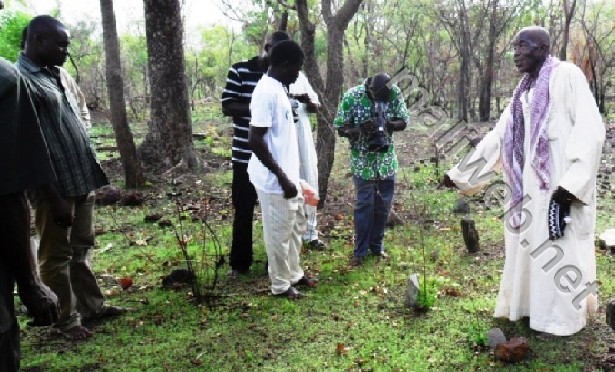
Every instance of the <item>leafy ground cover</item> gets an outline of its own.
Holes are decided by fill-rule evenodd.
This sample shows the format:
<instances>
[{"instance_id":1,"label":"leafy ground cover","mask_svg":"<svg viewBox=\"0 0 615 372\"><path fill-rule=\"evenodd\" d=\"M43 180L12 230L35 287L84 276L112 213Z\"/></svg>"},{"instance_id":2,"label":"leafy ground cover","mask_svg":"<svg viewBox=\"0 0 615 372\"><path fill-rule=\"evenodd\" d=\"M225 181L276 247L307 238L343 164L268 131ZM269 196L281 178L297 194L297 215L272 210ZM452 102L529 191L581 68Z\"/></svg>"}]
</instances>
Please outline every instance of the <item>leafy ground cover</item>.
<instances>
[{"instance_id":1,"label":"leafy ground cover","mask_svg":"<svg viewBox=\"0 0 615 372\"><path fill-rule=\"evenodd\" d=\"M319 217L320 228L330 247L325 251L303 251L303 266L320 280L318 288L306 290L307 297L295 302L269 295L261 226L255 221L255 263L250 274L234 282L226 278L227 265L219 267L220 280L211 303L196 304L189 286L162 287L162 278L174 269L186 267L177 236L183 241L196 261L206 261L213 249L212 234L201 226L205 219L226 252L230 244L230 172L228 162L228 129L219 118L209 119L207 112L194 131L203 134L196 142L211 171L205 174L158 178L145 190L146 204L138 207L113 206L97 207L96 216L98 236L93 266L110 303L132 307L131 312L119 318L91 324L95 336L84 342L68 342L49 329L25 327L26 317L21 315L23 370L217 370L358 370L391 371L520 369L525 370L595 370L612 368L610 348L615 340L604 319L604 309L590 319L588 327L573 337L546 337L533 331L522 321L515 323L491 318L503 262L503 234L498 210L486 209L480 198L468 199L481 239L480 253L466 253L459 225L460 216L450 213L457 197L454 192L435 190L437 171L414 134L405 132L400 142L402 170L398 176L395 209L404 223L386 231L386 248L391 256L388 260L369 259L360 269L347 267L352 250L352 183L347 172L346 143L340 143L331 181L329 201ZM510 366L497 361L484 345L486 330L499 326L508 337L521 336L528 338L533 352L526 361ZM425 271L436 297L430 311L417 312L403 305L408 275ZM615 283L612 277L613 258L609 252L597 250L600 296L603 304L614 292ZM612 224L612 195L601 197L598 231ZM116 181L121 175L114 152L105 150L105 165ZM172 223L164 227L143 220L156 212ZM108 123L95 126L97 139L111 134ZM124 291L119 283L122 278L130 278L133 284Z\"/></svg>"}]
</instances>

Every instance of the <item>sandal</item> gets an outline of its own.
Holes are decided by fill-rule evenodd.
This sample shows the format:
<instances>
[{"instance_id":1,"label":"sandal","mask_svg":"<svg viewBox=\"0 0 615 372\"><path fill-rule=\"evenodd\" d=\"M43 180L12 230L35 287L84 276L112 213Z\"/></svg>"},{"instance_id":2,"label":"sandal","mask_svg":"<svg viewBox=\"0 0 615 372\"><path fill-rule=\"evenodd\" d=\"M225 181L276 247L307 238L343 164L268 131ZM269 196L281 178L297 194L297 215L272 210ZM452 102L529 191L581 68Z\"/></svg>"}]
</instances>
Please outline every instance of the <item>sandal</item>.
<instances>
[{"instance_id":1,"label":"sandal","mask_svg":"<svg viewBox=\"0 0 615 372\"><path fill-rule=\"evenodd\" d=\"M293 285L300 286L306 286L312 288L317 286L318 282L318 279L308 278L304 276L300 279Z\"/></svg>"},{"instance_id":2,"label":"sandal","mask_svg":"<svg viewBox=\"0 0 615 372\"><path fill-rule=\"evenodd\" d=\"M78 325L68 329L58 332L67 339L73 341L83 340L92 336L94 334L88 328Z\"/></svg>"},{"instance_id":3,"label":"sandal","mask_svg":"<svg viewBox=\"0 0 615 372\"><path fill-rule=\"evenodd\" d=\"M289 299L292 300L296 300L304 296L303 295L303 294L297 290L297 289L292 286L290 286L287 291L284 292L277 295L275 296L285 296Z\"/></svg>"},{"instance_id":4,"label":"sandal","mask_svg":"<svg viewBox=\"0 0 615 372\"><path fill-rule=\"evenodd\" d=\"M93 320L97 320L119 316L126 313L132 309L124 307L115 306L107 305L103 305L99 310L99 311L93 314L88 317L82 317L87 321Z\"/></svg>"}]
</instances>

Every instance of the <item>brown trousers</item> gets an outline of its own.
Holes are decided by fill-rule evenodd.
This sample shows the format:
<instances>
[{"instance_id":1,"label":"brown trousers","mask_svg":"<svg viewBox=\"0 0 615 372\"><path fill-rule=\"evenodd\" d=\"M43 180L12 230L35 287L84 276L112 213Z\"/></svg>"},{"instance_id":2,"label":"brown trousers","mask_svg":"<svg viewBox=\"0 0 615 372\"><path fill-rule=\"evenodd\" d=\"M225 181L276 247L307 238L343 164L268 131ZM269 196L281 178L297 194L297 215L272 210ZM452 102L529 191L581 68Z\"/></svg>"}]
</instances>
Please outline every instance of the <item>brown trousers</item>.
<instances>
[{"instance_id":1,"label":"brown trousers","mask_svg":"<svg viewBox=\"0 0 615 372\"><path fill-rule=\"evenodd\" d=\"M36 226L40 239L39 258L41 279L58 297L60 308L59 321L54 325L62 331L81 324L81 317L90 317L100 310L103 305L104 298L89 264L90 249L95 245L93 218L95 196L93 192L85 196L66 198L73 212L74 218L72 227L67 228L59 226L55 223L49 202L44 201L38 202L36 206L35 219Z\"/></svg>"}]
</instances>

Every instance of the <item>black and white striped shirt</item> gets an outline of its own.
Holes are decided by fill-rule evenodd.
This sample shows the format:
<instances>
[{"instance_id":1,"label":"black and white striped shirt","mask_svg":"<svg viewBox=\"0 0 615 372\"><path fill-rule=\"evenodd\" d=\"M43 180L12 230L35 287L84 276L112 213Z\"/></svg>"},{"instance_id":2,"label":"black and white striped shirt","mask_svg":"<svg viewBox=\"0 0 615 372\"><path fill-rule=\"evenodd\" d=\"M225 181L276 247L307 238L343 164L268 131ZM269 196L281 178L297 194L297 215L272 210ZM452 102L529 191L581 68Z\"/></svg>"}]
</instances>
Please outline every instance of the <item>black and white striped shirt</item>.
<instances>
[{"instance_id":1,"label":"black and white striped shirt","mask_svg":"<svg viewBox=\"0 0 615 372\"><path fill-rule=\"evenodd\" d=\"M254 57L247 61L239 62L232 65L228 72L225 89L222 94L222 105L233 102L250 104L252 93L256 85L263 75L258 62L258 57ZM242 163L247 164L250 158L252 153L248 143L248 139L250 116L244 117L233 117L233 125L234 131L232 145L232 161L235 163Z\"/></svg>"}]
</instances>

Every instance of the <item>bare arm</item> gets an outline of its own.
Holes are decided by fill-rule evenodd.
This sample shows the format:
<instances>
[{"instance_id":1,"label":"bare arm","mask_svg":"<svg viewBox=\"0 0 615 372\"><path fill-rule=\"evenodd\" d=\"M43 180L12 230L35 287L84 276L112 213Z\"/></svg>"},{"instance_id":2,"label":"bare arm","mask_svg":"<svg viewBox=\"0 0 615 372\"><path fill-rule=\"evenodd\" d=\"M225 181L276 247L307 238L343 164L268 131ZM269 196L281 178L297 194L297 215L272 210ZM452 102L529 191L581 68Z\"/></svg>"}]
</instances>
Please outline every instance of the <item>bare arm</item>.
<instances>
[{"instance_id":1,"label":"bare arm","mask_svg":"<svg viewBox=\"0 0 615 372\"><path fill-rule=\"evenodd\" d=\"M227 103L222 103L222 111L225 116L236 117L248 117L251 115L250 111L249 104L245 103L235 102L231 102Z\"/></svg>"},{"instance_id":2,"label":"bare arm","mask_svg":"<svg viewBox=\"0 0 615 372\"><path fill-rule=\"evenodd\" d=\"M34 317L33 325L50 325L58 319L57 298L53 292L47 287L42 284L37 274L35 254L31 248L26 236L22 236L17 239L24 239L24 241L19 241L9 246L5 245L8 249L0 250L0 260L6 263L13 275L18 287L20 299ZM23 203L23 208L17 208L12 213L19 222L27 223L28 215L26 203L24 198ZM22 214L17 210L22 209Z\"/></svg>"}]
</instances>

